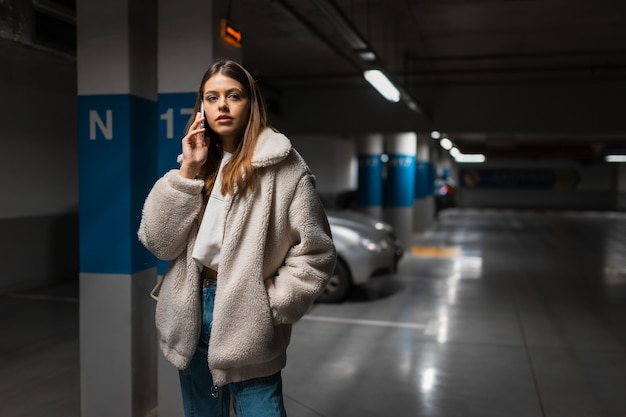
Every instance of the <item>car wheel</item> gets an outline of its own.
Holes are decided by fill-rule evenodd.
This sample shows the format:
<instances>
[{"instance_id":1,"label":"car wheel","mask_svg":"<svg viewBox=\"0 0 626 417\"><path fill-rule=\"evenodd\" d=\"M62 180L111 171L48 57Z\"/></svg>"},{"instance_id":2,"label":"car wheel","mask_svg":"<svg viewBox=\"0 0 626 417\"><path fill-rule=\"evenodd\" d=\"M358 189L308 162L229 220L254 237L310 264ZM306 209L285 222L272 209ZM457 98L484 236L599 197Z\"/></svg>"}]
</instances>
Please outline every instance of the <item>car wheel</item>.
<instances>
[{"instance_id":1,"label":"car wheel","mask_svg":"<svg viewBox=\"0 0 626 417\"><path fill-rule=\"evenodd\" d=\"M327 303L338 303L344 301L350 293L352 286L352 281L349 269L344 262L338 259L333 273L326 287L322 293L318 298L318 302Z\"/></svg>"}]
</instances>

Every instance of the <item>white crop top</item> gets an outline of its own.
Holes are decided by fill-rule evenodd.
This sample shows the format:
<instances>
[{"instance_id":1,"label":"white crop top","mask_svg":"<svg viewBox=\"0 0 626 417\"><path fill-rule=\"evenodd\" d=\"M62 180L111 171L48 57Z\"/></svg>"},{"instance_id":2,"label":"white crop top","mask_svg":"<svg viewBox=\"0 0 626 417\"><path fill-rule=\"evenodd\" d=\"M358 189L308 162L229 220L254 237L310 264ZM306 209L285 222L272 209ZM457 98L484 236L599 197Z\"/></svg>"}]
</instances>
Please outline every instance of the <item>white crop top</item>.
<instances>
[{"instance_id":1,"label":"white crop top","mask_svg":"<svg viewBox=\"0 0 626 417\"><path fill-rule=\"evenodd\" d=\"M224 196L221 192L221 181L222 171L225 164L232 156L232 153L224 152L216 180L206 206L204 215L201 223L191 257L196 261L200 272L205 266L218 272L222 241L224 233L225 208L230 196Z\"/></svg>"}]
</instances>

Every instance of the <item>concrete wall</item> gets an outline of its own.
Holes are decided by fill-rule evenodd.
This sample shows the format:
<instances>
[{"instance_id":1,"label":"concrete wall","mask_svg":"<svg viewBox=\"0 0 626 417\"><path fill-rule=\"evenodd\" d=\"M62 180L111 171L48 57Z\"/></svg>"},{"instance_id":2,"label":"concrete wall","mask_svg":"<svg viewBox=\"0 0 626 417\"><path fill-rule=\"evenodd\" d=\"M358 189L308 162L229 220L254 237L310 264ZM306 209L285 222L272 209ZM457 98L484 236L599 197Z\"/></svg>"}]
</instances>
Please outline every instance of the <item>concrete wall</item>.
<instances>
[{"instance_id":1,"label":"concrete wall","mask_svg":"<svg viewBox=\"0 0 626 417\"><path fill-rule=\"evenodd\" d=\"M48 283L54 280L77 280L78 266L78 190L76 125L76 77L75 62L43 51L33 54L29 47L6 41L1 41L0 47L7 51L0 59L0 96L3 100L0 115L0 190L2 195L0 205L0 259L2 266L0 277L0 291Z\"/></svg>"},{"instance_id":2,"label":"concrete wall","mask_svg":"<svg viewBox=\"0 0 626 417\"><path fill-rule=\"evenodd\" d=\"M475 165L460 165L455 176L458 186L457 202L459 206L466 207L565 209L589 209L608 210L617 208L616 181L616 171L619 165L604 163L585 163L564 159L537 160L515 160L489 161L485 164Z\"/></svg>"},{"instance_id":3,"label":"concrete wall","mask_svg":"<svg viewBox=\"0 0 626 417\"><path fill-rule=\"evenodd\" d=\"M327 206L338 207L350 202L345 200L350 192L356 190L357 186L358 165L356 150L356 143L352 138L335 135L291 135L285 131L292 141L293 145L307 162L317 181L317 190L322 196Z\"/></svg>"}]
</instances>

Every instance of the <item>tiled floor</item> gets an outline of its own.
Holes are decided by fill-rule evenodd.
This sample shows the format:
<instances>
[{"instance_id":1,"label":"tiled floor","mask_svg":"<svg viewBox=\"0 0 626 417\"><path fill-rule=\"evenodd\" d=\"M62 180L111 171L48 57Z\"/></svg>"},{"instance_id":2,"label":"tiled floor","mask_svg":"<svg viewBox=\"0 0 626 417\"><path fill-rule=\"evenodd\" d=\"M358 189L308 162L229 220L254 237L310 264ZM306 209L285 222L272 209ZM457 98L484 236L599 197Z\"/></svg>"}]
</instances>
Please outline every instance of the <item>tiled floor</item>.
<instances>
[{"instance_id":1,"label":"tiled floor","mask_svg":"<svg viewBox=\"0 0 626 417\"><path fill-rule=\"evenodd\" d=\"M470 210L445 211L432 231L416 236L412 249L402 260L398 274L373 280L368 286L358 289L348 302L338 305L318 305L295 327L288 365L283 373L287 409L290 417L424 416L437 417L626 417L626 214L558 213ZM0 297L0 416L25 416L73 417L79 415L78 300L38 291L45 298L26 294Z\"/></svg>"}]
</instances>

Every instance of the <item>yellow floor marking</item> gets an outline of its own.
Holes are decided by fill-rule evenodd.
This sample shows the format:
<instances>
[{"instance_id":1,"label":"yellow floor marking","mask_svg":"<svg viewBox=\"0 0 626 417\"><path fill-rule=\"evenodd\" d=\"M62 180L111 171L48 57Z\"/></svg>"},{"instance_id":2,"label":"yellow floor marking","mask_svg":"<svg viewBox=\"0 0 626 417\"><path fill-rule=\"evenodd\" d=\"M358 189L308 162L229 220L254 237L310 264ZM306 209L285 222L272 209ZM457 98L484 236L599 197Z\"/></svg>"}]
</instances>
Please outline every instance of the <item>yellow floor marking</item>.
<instances>
[{"instance_id":1,"label":"yellow floor marking","mask_svg":"<svg viewBox=\"0 0 626 417\"><path fill-rule=\"evenodd\" d=\"M458 247L454 246L412 246L411 248L411 252L416 255L426 257L432 257L451 258L460 256L460 251Z\"/></svg>"}]
</instances>

